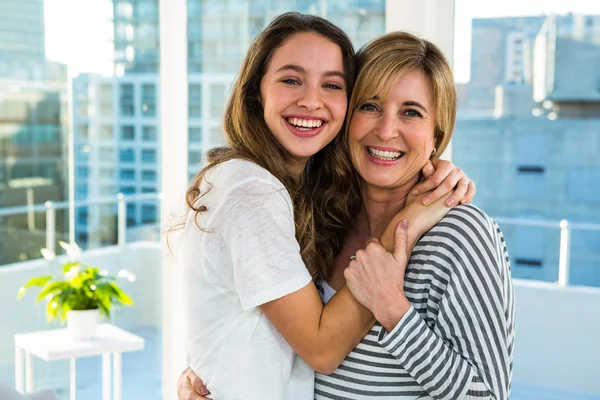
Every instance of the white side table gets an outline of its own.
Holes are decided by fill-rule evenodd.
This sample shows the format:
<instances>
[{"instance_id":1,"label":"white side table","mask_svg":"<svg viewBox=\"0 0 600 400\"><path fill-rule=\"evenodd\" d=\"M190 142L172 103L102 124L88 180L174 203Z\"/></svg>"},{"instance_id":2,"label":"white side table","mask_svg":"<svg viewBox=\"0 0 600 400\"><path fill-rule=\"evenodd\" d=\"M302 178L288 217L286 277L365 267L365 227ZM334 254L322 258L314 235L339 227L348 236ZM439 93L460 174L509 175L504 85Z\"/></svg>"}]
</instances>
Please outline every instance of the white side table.
<instances>
[{"instance_id":1,"label":"white side table","mask_svg":"<svg viewBox=\"0 0 600 400\"><path fill-rule=\"evenodd\" d=\"M122 374L121 353L140 350L144 349L144 339L110 324L100 324L94 337L88 341L75 341L71 339L66 329L51 330L19 334L15 334L15 382L16 390L22 393L33 391L33 355L47 361L70 359L70 399L75 400L76 378L75 360L79 357L102 355L103 393L103 400L111 400L111 353L112 357L113 391L112 396L113 400L122 400Z\"/></svg>"}]
</instances>

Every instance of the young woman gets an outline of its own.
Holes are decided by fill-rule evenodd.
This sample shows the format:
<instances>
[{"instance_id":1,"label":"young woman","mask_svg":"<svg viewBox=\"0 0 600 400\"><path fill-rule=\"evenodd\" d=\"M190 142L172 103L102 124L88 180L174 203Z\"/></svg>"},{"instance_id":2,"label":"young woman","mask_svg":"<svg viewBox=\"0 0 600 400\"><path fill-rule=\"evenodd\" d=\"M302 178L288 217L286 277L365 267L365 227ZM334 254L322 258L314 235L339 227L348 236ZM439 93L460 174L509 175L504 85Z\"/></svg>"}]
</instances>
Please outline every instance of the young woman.
<instances>
[{"instance_id":1,"label":"young woman","mask_svg":"<svg viewBox=\"0 0 600 400\"><path fill-rule=\"evenodd\" d=\"M187 196L190 209L178 255L186 300L186 341L191 369L202 373L216 399L308 399L314 396L314 370L330 374L369 331L375 322L371 313L354 299L347 288L341 287L324 307L312 278L325 276L325 265L334 259L340 229L332 219L326 227L318 216L328 212L322 208L316 214L312 206L336 199L328 188L341 183L340 190L356 191L355 181L339 180L349 175L346 170L329 168L333 159L346 160L336 137L342 127L355 75L354 58L351 43L340 29L320 18L292 13L276 18L253 43L243 64L226 111L225 128L231 146L209 153L209 166L200 172ZM398 223L393 259L384 260L391 268L399 263L405 267L411 244L448 212L448 208L439 201L427 208L415 201L401 211L400 218L411 218L411 234ZM448 176L452 188L461 179L461 200L468 187L468 179L452 171ZM392 228L383 242L391 244L394 233ZM317 251L317 245L331 244L326 252Z\"/></svg>"}]
</instances>

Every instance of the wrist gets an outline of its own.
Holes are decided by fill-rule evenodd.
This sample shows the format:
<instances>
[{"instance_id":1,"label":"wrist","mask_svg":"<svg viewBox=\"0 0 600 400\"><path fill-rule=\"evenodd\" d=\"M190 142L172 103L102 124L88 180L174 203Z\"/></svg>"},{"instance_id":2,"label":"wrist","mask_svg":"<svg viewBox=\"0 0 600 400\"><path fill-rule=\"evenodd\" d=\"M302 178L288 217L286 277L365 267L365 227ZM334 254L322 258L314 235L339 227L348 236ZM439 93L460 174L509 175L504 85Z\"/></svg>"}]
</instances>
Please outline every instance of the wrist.
<instances>
[{"instance_id":1,"label":"wrist","mask_svg":"<svg viewBox=\"0 0 600 400\"><path fill-rule=\"evenodd\" d=\"M374 315L378 322L385 328L387 332L391 332L398 324L409 310L411 305L407 298L403 294L398 296L395 300L388 300L384 305L374 312Z\"/></svg>"}]
</instances>

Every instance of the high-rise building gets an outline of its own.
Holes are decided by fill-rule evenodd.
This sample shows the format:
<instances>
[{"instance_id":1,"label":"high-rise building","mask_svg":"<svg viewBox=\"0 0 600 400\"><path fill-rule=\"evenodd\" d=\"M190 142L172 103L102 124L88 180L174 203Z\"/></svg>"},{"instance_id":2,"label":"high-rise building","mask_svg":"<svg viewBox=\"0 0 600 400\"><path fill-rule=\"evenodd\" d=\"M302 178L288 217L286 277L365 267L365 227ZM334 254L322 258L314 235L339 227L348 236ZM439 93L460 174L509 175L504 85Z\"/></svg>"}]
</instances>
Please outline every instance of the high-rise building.
<instances>
[{"instance_id":1,"label":"high-rise building","mask_svg":"<svg viewBox=\"0 0 600 400\"><path fill-rule=\"evenodd\" d=\"M67 96L66 85L59 85L38 81L0 81L0 207L15 207L31 205L52 201L64 201L68 196L68 175L66 125L67 119ZM0 228L0 265L38 257L40 248L45 247L45 214L28 211L1 219ZM56 221L58 232L65 232L66 218L65 214L59 214ZM64 239L59 233L58 237Z\"/></svg>"},{"instance_id":2,"label":"high-rise building","mask_svg":"<svg viewBox=\"0 0 600 400\"><path fill-rule=\"evenodd\" d=\"M66 66L56 63L47 63L45 59L44 0L21 1L17 0L0 0L0 208L26 206L49 201L65 201L68 197L67 124L68 118L66 74ZM45 225L44 214L29 211L1 219L0 224L0 265L37 257L45 242L43 229ZM59 212L56 220L58 233L65 231L67 216Z\"/></svg>"},{"instance_id":3,"label":"high-rise building","mask_svg":"<svg viewBox=\"0 0 600 400\"><path fill-rule=\"evenodd\" d=\"M11 0L0 0L0 79L39 80L43 79L45 75L45 51L44 18L44 0L31 0L27 1Z\"/></svg>"},{"instance_id":4,"label":"high-rise building","mask_svg":"<svg viewBox=\"0 0 600 400\"><path fill-rule=\"evenodd\" d=\"M559 16L473 20L472 81L467 86L467 108L458 119L453 145L453 161L465 169L478 185L477 203L493 216L526 220L559 221L565 219L571 224L570 283L600 286L600 232L586 229L586 224L600 224L600 68L600 16ZM528 224L501 224L510 247L514 276L552 281L558 277L560 233L558 225L532 223ZM471 114L469 106L478 109L484 100L490 109L488 113ZM522 54L514 50L518 44L523 46ZM522 58L509 54L508 49ZM486 59L487 55L494 55L493 59Z\"/></svg>"}]
</instances>

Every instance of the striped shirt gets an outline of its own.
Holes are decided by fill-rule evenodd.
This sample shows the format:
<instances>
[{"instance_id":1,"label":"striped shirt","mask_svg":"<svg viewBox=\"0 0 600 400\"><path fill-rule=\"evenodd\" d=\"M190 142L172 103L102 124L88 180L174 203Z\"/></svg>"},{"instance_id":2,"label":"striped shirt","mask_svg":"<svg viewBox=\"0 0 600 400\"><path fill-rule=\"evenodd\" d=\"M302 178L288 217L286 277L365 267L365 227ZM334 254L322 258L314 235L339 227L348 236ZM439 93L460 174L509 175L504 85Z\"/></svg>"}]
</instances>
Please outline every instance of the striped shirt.
<instances>
[{"instance_id":1,"label":"striped shirt","mask_svg":"<svg viewBox=\"0 0 600 400\"><path fill-rule=\"evenodd\" d=\"M497 224L481 210L472 205L462 205L454 208L431 230L420 239L413 250L405 276L405 293L412 306L395 328L388 334L379 322L331 375L316 374L315 399L479 399L507 399L510 392L513 354L515 305L510 275L510 265L503 236ZM326 291L332 291L324 281L319 289L325 301L329 300Z\"/></svg>"}]
</instances>

